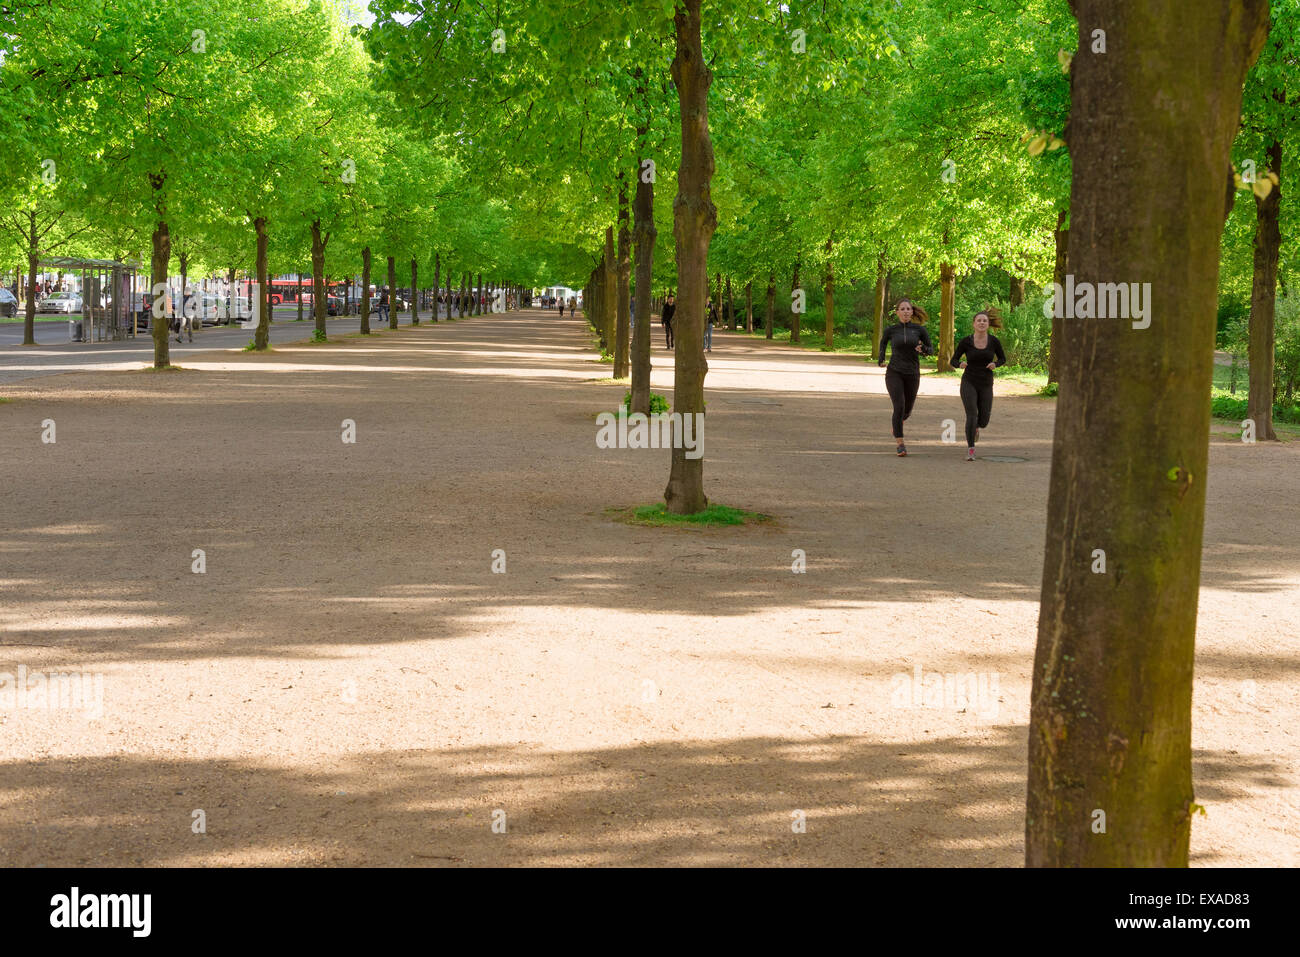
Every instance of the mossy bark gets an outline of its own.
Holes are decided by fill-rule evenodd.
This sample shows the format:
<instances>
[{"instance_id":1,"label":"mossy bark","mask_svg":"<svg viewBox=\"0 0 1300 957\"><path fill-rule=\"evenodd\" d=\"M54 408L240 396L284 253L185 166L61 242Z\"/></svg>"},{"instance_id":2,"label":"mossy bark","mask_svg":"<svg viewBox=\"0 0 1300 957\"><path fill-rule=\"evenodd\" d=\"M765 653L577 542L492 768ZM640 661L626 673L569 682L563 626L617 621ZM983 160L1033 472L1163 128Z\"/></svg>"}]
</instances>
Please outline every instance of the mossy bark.
<instances>
[{"instance_id":1,"label":"mossy bark","mask_svg":"<svg viewBox=\"0 0 1300 957\"><path fill-rule=\"evenodd\" d=\"M1135 328L1129 319L1066 319L1061 326L1060 376L1047 514L1047 534L1031 704L1025 860L1029 866L1186 867L1192 810L1191 715L1194 646L1205 502L1209 415L1220 250L1229 150L1238 125L1243 77L1264 41L1269 16L1266 0L1074 0L1080 43L1072 66L1070 271L1078 283L1150 282L1150 327ZM1090 32L1099 23L1124 43L1112 42L1105 55L1089 55Z\"/></svg>"}]
</instances>

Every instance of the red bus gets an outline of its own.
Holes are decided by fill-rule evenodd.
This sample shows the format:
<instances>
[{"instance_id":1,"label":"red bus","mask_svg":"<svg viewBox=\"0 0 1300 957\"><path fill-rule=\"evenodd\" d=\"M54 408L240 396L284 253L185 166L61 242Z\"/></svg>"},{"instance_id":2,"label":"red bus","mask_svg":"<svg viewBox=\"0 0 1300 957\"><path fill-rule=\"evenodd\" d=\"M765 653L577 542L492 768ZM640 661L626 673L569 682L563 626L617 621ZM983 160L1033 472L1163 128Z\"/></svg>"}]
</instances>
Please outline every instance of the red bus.
<instances>
[{"instance_id":1,"label":"red bus","mask_svg":"<svg viewBox=\"0 0 1300 957\"><path fill-rule=\"evenodd\" d=\"M314 284L312 279L308 277L301 280L293 279L286 280L273 278L269 280L269 297L273 306L285 303L296 303L303 293L311 294ZM326 282L327 295L343 298L343 291L347 285L347 281L334 280ZM238 280L239 296L249 299L252 280Z\"/></svg>"}]
</instances>

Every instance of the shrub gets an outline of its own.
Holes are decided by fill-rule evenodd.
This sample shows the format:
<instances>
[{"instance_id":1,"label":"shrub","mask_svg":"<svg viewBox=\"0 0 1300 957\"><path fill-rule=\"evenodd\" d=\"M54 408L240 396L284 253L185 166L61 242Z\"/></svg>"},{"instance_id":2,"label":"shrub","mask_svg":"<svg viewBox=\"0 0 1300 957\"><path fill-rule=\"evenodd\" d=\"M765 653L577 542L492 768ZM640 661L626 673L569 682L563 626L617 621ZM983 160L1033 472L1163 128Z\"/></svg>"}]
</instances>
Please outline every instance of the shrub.
<instances>
[{"instance_id":1,"label":"shrub","mask_svg":"<svg viewBox=\"0 0 1300 957\"><path fill-rule=\"evenodd\" d=\"M650 398L650 414L668 413L670 407L666 397L657 393L651 393ZM632 395L630 391L625 394L623 404L624 408L630 411L630 407Z\"/></svg>"}]
</instances>

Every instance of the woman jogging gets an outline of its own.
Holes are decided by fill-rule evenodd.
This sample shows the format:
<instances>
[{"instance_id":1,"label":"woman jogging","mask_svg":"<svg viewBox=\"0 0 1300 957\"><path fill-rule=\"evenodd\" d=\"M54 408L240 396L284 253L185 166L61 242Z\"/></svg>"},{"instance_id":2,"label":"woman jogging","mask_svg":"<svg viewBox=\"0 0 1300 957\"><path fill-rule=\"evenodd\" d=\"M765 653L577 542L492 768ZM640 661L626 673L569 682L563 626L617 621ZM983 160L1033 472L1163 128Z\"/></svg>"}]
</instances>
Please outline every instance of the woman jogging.
<instances>
[{"instance_id":1,"label":"woman jogging","mask_svg":"<svg viewBox=\"0 0 1300 957\"><path fill-rule=\"evenodd\" d=\"M932 353L931 342L924 324L928 319L926 312L908 299L901 299L894 310L900 322L885 329L880 345L880 366L885 366L885 349L892 344L892 353L885 376L885 384L893 406L892 433L897 443L897 456L907 456L907 451L903 439L903 423L911 414L919 386L920 373L918 356Z\"/></svg>"},{"instance_id":2,"label":"woman jogging","mask_svg":"<svg viewBox=\"0 0 1300 957\"><path fill-rule=\"evenodd\" d=\"M673 319L675 312L675 298L670 291L661 310L661 322L664 328L666 336L666 348L672 350L674 345Z\"/></svg>"},{"instance_id":3,"label":"woman jogging","mask_svg":"<svg viewBox=\"0 0 1300 957\"><path fill-rule=\"evenodd\" d=\"M960 341L950 361L953 368L963 370L960 388L961 399L966 413L965 432L968 446L967 461L975 461L975 446L980 429L989 426L993 393L994 369L1007 363L1001 342L988 331L1001 327L1001 316L998 310L989 307L973 317L973 332Z\"/></svg>"}]
</instances>

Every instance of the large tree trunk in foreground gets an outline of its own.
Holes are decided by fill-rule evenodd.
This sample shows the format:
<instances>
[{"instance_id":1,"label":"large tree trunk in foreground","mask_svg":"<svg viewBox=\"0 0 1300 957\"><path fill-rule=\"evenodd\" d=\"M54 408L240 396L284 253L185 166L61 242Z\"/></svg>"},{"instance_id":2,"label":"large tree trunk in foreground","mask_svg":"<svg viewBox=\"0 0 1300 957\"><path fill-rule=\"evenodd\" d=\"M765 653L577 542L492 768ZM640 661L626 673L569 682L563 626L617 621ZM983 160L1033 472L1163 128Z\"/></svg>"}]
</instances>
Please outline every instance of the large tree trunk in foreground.
<instances>
[{"instance_id":1,"label":"large tree trunk in foreground","mask_svg":"<svg viewBox=\"0 0 1300 957\"><path fill-rule=\"evenodd\" d=\"M370 282L372 258L371 248L367 246L362 249L363 270L362 275L362 295L360 307L360 333L367 336L371 333L369 320L370 314Z\"/></svg>"},{"instance_id":2,"label":"large tree trunk in foreground","mask_svg":"<svg viewBox=\"0 0 1300 957\"><path fill-rule=\"evenodd\" d=\"M168 271L171 252L169 228L165 221L159 220L152 235L151 276L151 291L161 284L165 285L168 281ZM159 319L156 305L150 319L150 325L154 347L154 368L161 369L170 367L169 348L169 337L168 296L165 291L162 297L164 301L163 317Z\"/></svg>"},{"instance_id":3,"label":"large tree trunk in foreground","mask_svg":"<svg viewBox=\"0 0 1300 957\"><path fill-rule=\"evenodd\" d=\"M618 299L616 324L614 378L622 378L628 375L629 357L630 276L631 271L628 203L624 175L620 174L617 251Z\"/></svg>"},{"instance_id":4,"label":"large tree trunk in foreground","mask_svg":"<svg viewBox=\"0 0 1300 957\"><path fill-rule=\"evenodd\" d=\"M319 337L326 337L327 297L324 270L326 241L322 236L319 218L311 223L311 255L313 275L313 311L315 330Z\"/></svg>"},{"instance_id":5,"label":"large tree trunk in foreground","mask_svg":"<svg viewBox=\"0 0 1300 957\"><path fill-rule=\"evenodd\" d=\"M937 344L937 369L941 371L949 368L949 361L955 349L955 269L951 264L943 263L940 269L940 277L941 299L939 340Z\"/></svg>"},{"instance_id":6,"label":"large tree trunk in foreground","mask_svg":"<svg viewBox=\"0 0 1300 957\"><path fill-rule=\"evenodd\" d=\"M876 354L879 341L883 338L884 321L886 314L886 292L887 280L886 253L883 249L878 255L877 276L874 296L872 329L868 344L869 348L869 356L874 359L879 358Z\"/></svg>"},{"instance_id":7,"label":"large tree trunk in foreground","mask_svg":"<svg viewBox=\"0 0 1300 957\"><path fill-rule=\"evenodd\" d=\"M1026 826L1026 864L1033 866L1186 867L1192 810L1191 715L1194 640L1202 543L1218 274L1230 148L1238 123L1244 73L1264 41L1269 7L1262 0L1075 0L1080 54L1074 58L1069 139L1073 167L1069 267L1078 283L1150 282L1148 329L1122 318L1073 318L1063 323L1038 638L1033 674ZM1126 39L1101 56L1084 55L1095 23Z\"/></svg>"},{"instance_id":8,"label":"large tree trunk in foreground","mask_svg":"<svg viewBox=\"0 0 1300 957\"><path fill-rule=\"evenodd\" d=\"M681 0L675 14L676 53L670 70L679 96L682 145L678 176L679 191L674 203L674 232L678 254L678 307L673 320L676 344L673 410L686 416L704 412L703 388L708 366L703 353L704 310L708 292L707 265L708 248L717 223L716 210L710 197L710 182L714 169L714 157L708 129L707 98L712 75L703 59L700 14L701 0ZM664 494L668 510L679 515L699 512L709 504L703 489L703 456L688 459L681 442L674 442L670 478ZM696 437L703 451L703 435Z\"/></svg>"},{"instance_id":9,"label":"large tree trunk in foreground","mask_svg":"<svg viewBox=\"0 0 1300 957\"><path fill-rule=\"evenodd\" d=\"M654 219L654 184L647 181L645 175L638 175L633 207L636 289L636 323L631 345L631 412L649 413L651 365L651 320L653 284L653 258L657 235ZM646 130L639 130L639 137L644 138Z\"/></svg>"},{"instance_id":10,"label":"large tree trunk in foreground","mask_svg":"<svg viewBox=\"0 0 1300 957\"><path fill-rule=\"evenodd\" d=\"M1248 350L1248 377L1249 385L1247 417L1254 420L1256 440L1276 440L1273 424L1275 301L1281 236L1279 223L1281 188L1278 184L1263 198L1255 196L1257 218L1254 247L1252 287ZM1268 168L1281 179L1282 143L1276 139L1267 150Z\"/></svg>"},{"instance_id":11,"label":"large tree trunk in foreground","mask_svg":"<svg viewBox=\"0 0 1300 957\"><path fill-rule=\"evenodd\" d=\"M1060 210L1058 214L1057 225L1054 232L1055 252L1054 282L1059 287L1064 288L1066 274L1069 270L1068 250L1069 230L1064 228L1068 214L1068 210ZM1063 317L1053 314L1049 342L1048 367L1048 383L1058 382L1062 326Z\"/></svg>"}]
</instances>

